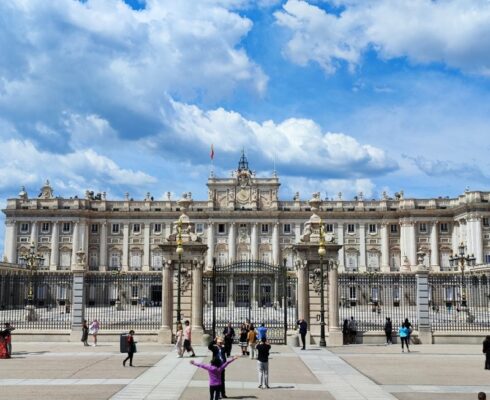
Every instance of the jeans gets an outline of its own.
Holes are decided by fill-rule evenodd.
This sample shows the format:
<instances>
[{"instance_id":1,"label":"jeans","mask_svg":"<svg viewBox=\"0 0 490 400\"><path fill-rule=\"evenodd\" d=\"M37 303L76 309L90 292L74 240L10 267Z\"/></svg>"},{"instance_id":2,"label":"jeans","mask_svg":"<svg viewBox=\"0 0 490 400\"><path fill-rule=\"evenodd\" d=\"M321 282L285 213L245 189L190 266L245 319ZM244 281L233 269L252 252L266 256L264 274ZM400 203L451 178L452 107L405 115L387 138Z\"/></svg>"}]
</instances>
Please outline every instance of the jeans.
<instances>
[{"instance_id":1,"label":"jeans","mask_svg":"<svg viewBox=\"0 0 490 400\"><path fill-rule=\"evenodd\" d=\"M269 386L268 375L268 362L262 362L258 361L258 369L259 385L262 386L268 387Z\"/></svg>"},{"instance_id":2,"label":"jeans","mask_svg":"<svg viewBox=\"0 0 490 400\"><path fill-rule=\"evenodd\" d=\"M252 360L255 356L255 348L256 344L255 343L250 343L249 345L250 353L250 357Z\"/></svg>"},{"instance_id":3,"label":"jeans","mask_svg":"<svg viewBox=\"0 0 490 400\"><path fill-rule=\"evenodd\" d=\"M214 385L209 387L210 395L210 400L219 400L220 396L221 385Z\"/></svg>"}]
</instances>

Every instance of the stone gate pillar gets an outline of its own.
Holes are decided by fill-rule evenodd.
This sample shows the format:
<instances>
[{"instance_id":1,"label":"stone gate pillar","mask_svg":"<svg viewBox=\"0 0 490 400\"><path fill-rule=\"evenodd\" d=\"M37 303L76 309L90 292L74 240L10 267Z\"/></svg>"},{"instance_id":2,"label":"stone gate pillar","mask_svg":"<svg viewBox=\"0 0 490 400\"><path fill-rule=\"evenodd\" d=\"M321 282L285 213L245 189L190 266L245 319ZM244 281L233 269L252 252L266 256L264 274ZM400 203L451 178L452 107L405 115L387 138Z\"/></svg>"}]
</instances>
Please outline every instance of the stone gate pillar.
<instances>
[{"instance_id":1,"label":"stone gate pillar","mask_svg":"<svg viewBox=\"0 0 490 400\"><path fill-rule=\"evenodd\" d=\"M193 260L192 281L192 338L195 343L201 343L204 331L203 326L203 273L204 261L195 259Z\"/></svg>"},{"instance_id":2,"label":"stone gate pillar","mask_svg":"<svg viewBox=\"0 0 490 400\"><path fill-rule=\"evenodd\" d=\"M306 260L298 260L296 263L297 270L298 286L298 318L304 318L309 324L308 301L308 295L309 297L308 288L308 268Z\"/></svg>"},{"instance_id":3,"label":"stone gate pillar","mask_svg":"<svg viewBox=\"0 0 490 400\"><path fill-rule=\"evenodd\" d=\"M418 320L419 338L422 344L432 344L432 334L429 313L429 289L428 278L429 272L423 263L425 253L417 252L418 260L418 264L416 272L417 296L417 314Z\"/></svg>"},{"instance_id":4,"label":"stone gate pillar","mask_svg":"<svg viewBox=\"0 0 490 400\"><path fill-rule=\"evenodd\" d=\"M328 266L329 270L329 278L328 285L329 283L328 302L328 337L327 342L328 346L343 346L343 339L341 330L339 326L339 307L338 284L338 266L337 262L333 260L329 260Z\"/></svg>"},{"instance_id":5,"label":"stone gate pillar","mask_svg":"<svg viewBox=\"0 0 490 400\"><path fill-rule=\"evenodd\" d=\"M85 253L81 250L76 253L76 263L72 269L72 277L73 281L71 302L72 302L71 316L72 320L70 337L70 341L79 341L82 333L82 326L84 318L85 296L84 282L85 280Z\"/></svg>"},{"instance_id":6,"label":"stone gate pillar","mask_svg":"<svg viewBox=\"0 0 490 400\"><path fill-rule=\"evenodd\" d=\"M171 260L167 260L163 265L162 274L162 304L161 308L162 316L162 323L158 335L158 339L159 343L167 344L171 344L173 337L172 333L173 325L172 317L173 305L173 266Z\"/></svg>"}]
</instances>

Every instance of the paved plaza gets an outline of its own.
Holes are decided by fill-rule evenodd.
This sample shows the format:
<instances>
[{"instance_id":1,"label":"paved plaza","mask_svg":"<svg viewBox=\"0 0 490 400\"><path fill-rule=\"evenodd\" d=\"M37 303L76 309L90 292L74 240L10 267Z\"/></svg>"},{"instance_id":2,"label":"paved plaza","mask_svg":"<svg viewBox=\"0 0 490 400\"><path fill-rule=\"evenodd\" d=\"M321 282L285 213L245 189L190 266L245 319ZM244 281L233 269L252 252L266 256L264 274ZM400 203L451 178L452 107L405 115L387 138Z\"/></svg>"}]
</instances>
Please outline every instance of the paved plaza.
<instances>
[{"instance_id":1,"label":"paved plaza","mask_svg":"<svg viewBox=\"0 0 490 400\"><path fill-rule=\"evenodd\" d=\"M270 390L262 390L257 387L256 362L242 357L226 369L228 398L243 399L340 399L344 400L379 399L419 400L454 399L475 399L478 391L490 392L490 372L483 369L484 358L479 345L454 345L412 346L412 353L401 353L399 345L353 345L325 350L314 347L304 351L286 346L273 346L270 363ZM0 399L36 400L43 399L55 400L80 399L152 400L167 399L200 400L208 398L208 384L206 372L189 364L189 358L178 359L171 346L164 346L153 343L139 343L133 368L121 366L123 355L118 353L118 343L101 343L96 347L84 347L77 343L28 343L14 342L14 358L9 360L0 360ZM197 359L209 360L210 353L205 347L196 347Z\"/></svg>"}]
</instances>

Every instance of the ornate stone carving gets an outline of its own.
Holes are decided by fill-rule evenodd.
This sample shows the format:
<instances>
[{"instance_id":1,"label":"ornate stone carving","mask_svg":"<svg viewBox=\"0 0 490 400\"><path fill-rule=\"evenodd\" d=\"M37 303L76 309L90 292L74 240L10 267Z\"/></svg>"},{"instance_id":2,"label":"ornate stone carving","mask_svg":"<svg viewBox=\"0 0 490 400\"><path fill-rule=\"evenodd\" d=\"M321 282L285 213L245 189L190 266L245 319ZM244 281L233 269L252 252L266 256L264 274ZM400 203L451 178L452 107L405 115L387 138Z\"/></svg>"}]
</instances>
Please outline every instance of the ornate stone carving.
<instances>
[{"instance_id":1,"label":"ornate stone carving","mask_svg":"<svg viewBox=\"0 0 490 400\"><path fill-rule=\"evenodd\" d=\"M309 278L310 282L312 285L315 292L315 293L320 294L321 292L321 269L322 268L318 267L311 272L310 271ZM324 287L327 282L328 278L328 266L327 262L325 262L323 274L323 281Z\"/></svg>"}]
</instances>

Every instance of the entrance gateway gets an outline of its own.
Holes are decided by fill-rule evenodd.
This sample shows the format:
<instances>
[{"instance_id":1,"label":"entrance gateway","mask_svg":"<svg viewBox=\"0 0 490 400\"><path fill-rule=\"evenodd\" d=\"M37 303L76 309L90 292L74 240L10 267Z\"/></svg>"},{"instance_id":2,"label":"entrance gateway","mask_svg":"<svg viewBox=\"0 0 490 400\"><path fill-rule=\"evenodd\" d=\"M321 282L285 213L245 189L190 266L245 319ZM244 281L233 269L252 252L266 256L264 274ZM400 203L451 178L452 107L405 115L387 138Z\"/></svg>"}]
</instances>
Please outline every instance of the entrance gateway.
<instances>
[{"instance_id":1,"label":"entrance gateway","mask_svg":"<svg viewBox=\"0 0 490 400\"><path fill-rule=\"evenodd\" d=\"M259 261L238 261L227 265L213 265L213 271L203 278L204 291L203 314L204 330L215 337L221 335L226 325L230 322L235 331L237 340L240 333L240 325L248 320L257 328L263 322L267 328L267 338L269 342L277 344L286 344L287 331L296 328L297 316L297 298L296 293L297 281L294 271L288 271L285 266L278 266Z\"/></svg>"}]
</instances>

